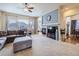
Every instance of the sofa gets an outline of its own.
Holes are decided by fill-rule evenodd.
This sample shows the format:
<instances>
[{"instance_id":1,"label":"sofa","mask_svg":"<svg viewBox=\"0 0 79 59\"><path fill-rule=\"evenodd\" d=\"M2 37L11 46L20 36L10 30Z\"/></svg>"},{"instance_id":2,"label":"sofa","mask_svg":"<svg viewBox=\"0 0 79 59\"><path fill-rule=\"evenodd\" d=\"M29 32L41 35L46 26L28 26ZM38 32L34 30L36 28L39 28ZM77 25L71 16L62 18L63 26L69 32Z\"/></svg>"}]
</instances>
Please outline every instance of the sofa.
<instances>
[{"instance_id":1,"label":"sofa","mask_svg":"<svg viewBox=\"0 0 79 59\"><path fill-rule=\"evenodd\" d=\"M1 50L4 46L6 42L7 38L5 37L0 37L0 48Z\"/></svg>"},{"instance_id":2,"label":"sofa","mask_svg":"<svg viewBox=\"0 0 79 59\"><path fill-rule=\"evenodd\" d=\"M7 35L7 32L5 31L0 31L0 37L3 37Z\"/></svg>"}]
</instances>

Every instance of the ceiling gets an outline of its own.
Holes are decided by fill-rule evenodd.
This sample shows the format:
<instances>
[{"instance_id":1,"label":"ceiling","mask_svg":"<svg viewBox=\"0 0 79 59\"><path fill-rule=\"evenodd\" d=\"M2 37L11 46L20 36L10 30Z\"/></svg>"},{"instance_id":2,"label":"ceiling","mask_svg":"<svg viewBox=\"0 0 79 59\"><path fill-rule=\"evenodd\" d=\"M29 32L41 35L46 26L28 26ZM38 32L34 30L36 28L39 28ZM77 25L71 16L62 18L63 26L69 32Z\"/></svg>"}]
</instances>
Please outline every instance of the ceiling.
<instances>
[{"instance_id":1,"label":"ceiling","mask_svg":"<svg viewBox=\"0 0 79 59\"><path fill-rule=\"evenodd\" d=\"M61 6L63 11L67 11L74 8L79 8L79 3L71 3L73 4L69 4L63 5Z\"/></svg>"},{"instance_id":2,"label":"ceiling","mask_svg":"<svg viewBox=\"0 0 79 59\"><path fill-rule=\"evenodd\" d=\"M58 5L62 5L61 4L49 3L30 3L34 8L32 13L28 12L26 12L23 10L23 6L24 7L22 3L0 3L0 10L9 12L23 15L34 16L41 16L56 9L60 6Z\"/></svg>"},{"instance_id":3,"label":"ceiling","mask_svg":"<svg viewBox=\"0 0 79 59\"><path fill-rule=\"evenodd\" d=\"M24 5L23 7L23 3L0 3L0 10L9 12L23 15L34 16L41 16L52 11L56 9L58 9L59 6L63 4L60 3L28 3L34 7L32 14L31 12L25 12L23 9Z\"/></svg>"}]
</instances>

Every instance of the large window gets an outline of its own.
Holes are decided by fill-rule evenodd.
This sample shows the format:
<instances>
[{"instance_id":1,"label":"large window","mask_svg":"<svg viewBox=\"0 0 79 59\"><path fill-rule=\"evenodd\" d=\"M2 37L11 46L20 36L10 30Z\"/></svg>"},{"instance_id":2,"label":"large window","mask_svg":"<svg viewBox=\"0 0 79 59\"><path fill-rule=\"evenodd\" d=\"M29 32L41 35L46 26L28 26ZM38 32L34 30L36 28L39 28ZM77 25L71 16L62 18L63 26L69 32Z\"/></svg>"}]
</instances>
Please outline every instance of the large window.
<instances>
[{"instance_id":1,"label":"large window","mask_svg":"<svg viewBox=\"0 0 79 59\"><path fill-rule=\"evenodd\" d=\"M17 30L17 28L16 17L10 16L8 16L7 27L9 28L6 30L12 31Z\"/></svg>"},{"instance_id":2,"label":"large window","mask_svg":"<svg viewBox=\"0 0 79 59\"><path fill-rule=\"evenodd\" d=\"M7 26L9 31L22 30L26 30L26 29L30 30L34 30L34 18L27 18L27 19L23 17L18 17L12 16L8 16L8 23L7 21L8 26Z\"/></svg>"},{"instance_id":3,"label":"large window","mask_svg":"<svg viewBox=\"0 0 79 59\"><path fill-rule=\"evenodd\" d=\"M18 25L18 29L21 30L26 30L29 25L29 21L25 19L20 19L17 21Z\"/></svg>"}]
</instances>

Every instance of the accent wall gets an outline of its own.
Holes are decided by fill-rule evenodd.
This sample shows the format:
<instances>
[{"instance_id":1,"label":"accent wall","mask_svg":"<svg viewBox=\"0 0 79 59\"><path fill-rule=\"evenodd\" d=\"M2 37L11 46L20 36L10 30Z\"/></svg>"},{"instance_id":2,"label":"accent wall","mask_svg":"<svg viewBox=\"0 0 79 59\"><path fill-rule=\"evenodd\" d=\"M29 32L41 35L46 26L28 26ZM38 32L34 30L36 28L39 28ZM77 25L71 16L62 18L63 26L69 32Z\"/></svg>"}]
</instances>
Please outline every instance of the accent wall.
<instances>
[{"instance_id":1,"label":"accent wall","mask_svg":"<svg viewBox=\"0 0 79 59\"><path fill-rule=\"evenodd\" d=\"M58 9L55 10L43 16L42 17L42 24L45 24L43 25L50 23L58 23ZM51 16L51 20L49 22L48 20L48 16Z\"/></svg>"}]
</instances>

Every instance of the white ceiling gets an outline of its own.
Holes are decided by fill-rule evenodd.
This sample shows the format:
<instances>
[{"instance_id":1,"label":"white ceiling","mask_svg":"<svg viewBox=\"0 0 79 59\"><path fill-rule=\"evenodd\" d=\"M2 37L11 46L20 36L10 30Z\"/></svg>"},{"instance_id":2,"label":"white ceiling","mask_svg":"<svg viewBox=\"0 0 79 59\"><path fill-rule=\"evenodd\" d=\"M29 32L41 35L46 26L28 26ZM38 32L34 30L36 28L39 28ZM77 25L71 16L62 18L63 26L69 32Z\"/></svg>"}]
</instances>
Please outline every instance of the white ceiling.
<instances>
[{"instance_id":1,"label":"white ceiling","mask_svg":"<svg viewBox=\"0 0 79 59\"><path fill-rule=\"evenodd\" d=\"M0 3L0 10L9 12L23 15L34 16L41 16L56 9L62 4L52 3L30 3L30 6L31 4L34 8L32 13L28 12L26 12L23 10L23 6L24 7L22 3Z\"/></svg>"}]
</instances>

